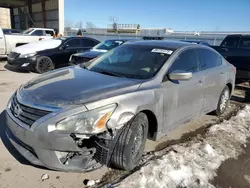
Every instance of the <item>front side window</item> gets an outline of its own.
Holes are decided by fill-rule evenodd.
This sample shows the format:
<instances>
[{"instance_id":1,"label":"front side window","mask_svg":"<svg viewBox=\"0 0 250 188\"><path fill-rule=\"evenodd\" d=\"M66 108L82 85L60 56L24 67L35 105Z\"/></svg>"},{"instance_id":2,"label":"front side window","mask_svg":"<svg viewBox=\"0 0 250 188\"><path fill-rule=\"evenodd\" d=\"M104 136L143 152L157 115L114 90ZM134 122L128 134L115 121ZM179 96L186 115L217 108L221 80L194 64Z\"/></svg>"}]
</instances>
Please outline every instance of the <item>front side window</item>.
<instances>
[{"instance_id":1,"label":"front side window","mask_svg":"<svg viewBox=\"0 0 250 188\"><path fill-rule=\"evenodd\" d=\"M216 53L208 49L197 49L198 58L200 63L200 70L205 70L207 69L216 67L221 65L222 63L222 57L221 57Z\"/></svg>"},{"instance_id":2,"label":"front side window","mask_svg":"<svg viewBox=\"0 0 250 188\"><path fill-rule=\"evenodd\" d=\"M175 60L170 68L168 72L170 73L176 71L192 72L193 73L198 71L198 67L197 56L196 51L193 49L189 49L182 52L179 55Z\"/></svg>"},{"instance_id":3,"label":"front side window","mask_svg":"<svg viewBox=\"0 0 250 188\"><path fill-rule=\"evenodd\" d=\"M92 62L87 68L91 71L102 73L107 73L115 75L129 78L142 79L146 79L151 78L161 69L162 65L166 62L170 55L168 54L169 50L165 49L155 52L153 47L148 46L126 45L121 46L111 50L105 54L101 56Z\"/></svg>"},{"instance_id":4,"label":"front side window","mask_svg":"<svg viewBox=\"0 0 250 188\"><path fill-rule=\"evenodd\" d=\"M66 42L65 46L66 44L68 50L69 49L79 48L80 44L79 40L80 41L81 40L76 39L72 39L68 41L69 42Z\"/></svg>"},{"instance_id":5,"label":"front side window","mask_svg":"<svg viewBox=\"0 0 250 188\"><path fill-rule=\"evenodd\" d=\"M240 41L239 46L241 48L250 48L250 37L242 37Z\"/></svg>"},{"instance_id":6,"label":"front side window","mask_svg":"<svg viewBox=\"0 0 250 188\"><path fill-rule=\"evenodd\" d=\"M229 37L225 38L226 39L222 42L221 46L226 47L237 47L238 41L239 41L239 37Z\"/></svg>"},{"instance_id":7,"label":"front side window","mask_svg":"<svg viewBox=\"0 0 250 188\"><path fill-rule=\"evenodd\" d=\"M32 34L32 35L37 36L43 36L44 35L43 30L35 30Z\"/></svg>"}]
</instances>

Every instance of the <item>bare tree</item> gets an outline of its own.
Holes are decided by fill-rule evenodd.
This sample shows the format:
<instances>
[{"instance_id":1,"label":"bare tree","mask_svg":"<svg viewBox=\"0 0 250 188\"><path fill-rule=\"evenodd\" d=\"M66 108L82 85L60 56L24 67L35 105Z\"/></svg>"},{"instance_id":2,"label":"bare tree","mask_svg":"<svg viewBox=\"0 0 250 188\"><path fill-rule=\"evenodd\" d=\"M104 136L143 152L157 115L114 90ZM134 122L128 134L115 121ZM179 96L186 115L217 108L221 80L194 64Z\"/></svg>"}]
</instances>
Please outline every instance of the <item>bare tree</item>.
<instances>
[{"instance_id":1,"label":"bare tree","mask_svg":"<svg viewBox=\"0 0 250 188\"><path fill-rule=\"evenodd\" d=\"M89 29L96 28L96 25L91 22L86 22L86 29Z\"/></svg>"},{"instance_id":2,"label":"bare tree","mask_svg":"<svg viewBox=\"0 0 250 188\"><path fill-rule=\"evenodd\" d=\"M65 20L65 24L64 24L66 28L70 28L74 26L74 22L69 20Z\"/></svg>"},{"instance_id":3,"label":"bare tree","mask_svg":"<svg viewBox=\"0 0 250 188\"><path fill-rule=\"evenodd\" d=\"M74 26L76 28L82 29L82 21L79 21L75 23Z\"/></svg>"}]
</instances>

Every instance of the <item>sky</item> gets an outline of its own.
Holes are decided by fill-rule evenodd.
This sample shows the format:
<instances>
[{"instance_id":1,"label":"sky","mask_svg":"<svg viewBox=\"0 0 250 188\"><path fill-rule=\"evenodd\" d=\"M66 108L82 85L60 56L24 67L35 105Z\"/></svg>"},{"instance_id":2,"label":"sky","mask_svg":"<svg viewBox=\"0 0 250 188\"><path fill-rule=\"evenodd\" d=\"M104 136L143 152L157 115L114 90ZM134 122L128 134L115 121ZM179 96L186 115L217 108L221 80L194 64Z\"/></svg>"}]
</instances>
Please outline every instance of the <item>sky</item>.
<instances>
[{"instance_id":1,"label":"sky","mask_svg":"<svg viewBox=\"0 0 250 188\"><path fill-rule=\"evenodd\" d=\"M86 22L92 22L97 27L106 28L108 24L112 23L108 18L112 16L117 18L117 23L124 24L140 24L141 28L171 28L175 31L250 31L250 0L65 0L65 26L69 23L73 24L82 21L84 27Z\"/></svg>"}]
</instances>

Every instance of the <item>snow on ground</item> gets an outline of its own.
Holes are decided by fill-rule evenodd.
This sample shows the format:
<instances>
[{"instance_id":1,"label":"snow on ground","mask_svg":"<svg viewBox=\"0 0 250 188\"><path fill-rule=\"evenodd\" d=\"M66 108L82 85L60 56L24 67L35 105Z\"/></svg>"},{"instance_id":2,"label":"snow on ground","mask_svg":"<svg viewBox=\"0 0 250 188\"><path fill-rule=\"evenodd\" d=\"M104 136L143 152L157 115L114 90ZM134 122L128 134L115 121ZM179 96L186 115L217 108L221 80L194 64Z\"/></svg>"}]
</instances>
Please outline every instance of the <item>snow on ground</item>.
<instances>
[{"instance_id":1,"label":"snow on ground","mask_svg":"<svg viewBox=\"0 0 250 188\"><path fill-rule=\"evenodd\" d=\"M238 112L237 116L232 117L230 120L215 125L211 127L203 138L198 137L188 142L172 146L171 150L167 152L162 151L155 154L157 159L151 160L145 164L142 168L123 180L120 184L115 186L124 187L136 188L138 187L145 188L159 187L166 188L184 187L191 188L210 188L214 187L209 181L213 179L216 175L216 170L218 169L222 162L229 158L237 158L243 151L242 147L246 144L248 136L250 138L250 105L247 105L244 109Z\"/></svg>"}]
</instances>

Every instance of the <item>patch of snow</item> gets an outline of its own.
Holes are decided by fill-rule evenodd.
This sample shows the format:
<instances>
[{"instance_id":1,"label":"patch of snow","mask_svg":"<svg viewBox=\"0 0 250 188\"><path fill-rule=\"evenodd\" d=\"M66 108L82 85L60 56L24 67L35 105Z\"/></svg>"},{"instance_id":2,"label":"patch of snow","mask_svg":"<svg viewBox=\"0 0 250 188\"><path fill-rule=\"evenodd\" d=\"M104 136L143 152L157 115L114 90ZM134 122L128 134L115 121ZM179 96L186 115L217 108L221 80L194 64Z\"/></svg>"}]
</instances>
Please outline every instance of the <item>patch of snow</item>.
<instances>
[{"instance_id":1,"label":"patch of snow","mask_svg":"<svg viewBox=\"0 0 250 188\"><path fill-rule=\"evenodd\" d=\"M137 171L125 179L117 186L122 188L125 187L135 188L139 187L144 188L158 187L163 188L174 188L178 187L197 188L215 188L209 181L213 179L216 175L216 170L218 169L222 162L230 158L236 158L244 151L240 146L246 144L248 136L250 138L250 105L247 105L244 109L238 112L237 116L233 117L229 120L215 125L211 127L203 139L194 139L188 142L171 146L171 150L167 149L170 151L163 155L163 151L154 154L159 158L153 160L149 160L139 171Z\"/></svg>"}]
</instances>

